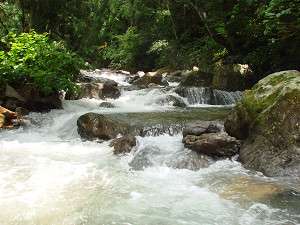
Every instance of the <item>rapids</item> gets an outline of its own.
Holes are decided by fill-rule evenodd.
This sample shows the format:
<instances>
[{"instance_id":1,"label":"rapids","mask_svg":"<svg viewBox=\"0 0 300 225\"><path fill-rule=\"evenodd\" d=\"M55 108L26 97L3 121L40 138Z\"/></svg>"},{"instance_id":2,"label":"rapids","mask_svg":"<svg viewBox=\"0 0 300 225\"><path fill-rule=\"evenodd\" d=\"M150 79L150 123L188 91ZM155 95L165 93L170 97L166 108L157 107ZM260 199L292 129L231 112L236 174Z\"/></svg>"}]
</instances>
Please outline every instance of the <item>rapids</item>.
<instances>
[{"instance_id":1,"label":"rapids","mask_svg":"<svg viewBox=\"0 0 300 225\"><path fill-rule=\"evenodd\" d=\"M152 89L151 90L123 91L120 99L108 100L118 107L111 109L99 108L101 100L85 99L64 102L64 110L53 110L47 114L31 113L30 117L35 121L30 127L0 132L0 225L201 225L219 224L226 225L275 225L300 224L300 205L299 184L278 178L268 178L259 173L252 172L245 169L237 161L229 159L210 163L210 167L196 171L174 168L168 164L188 152L181 142L181 134L138 137L138 145L134 153L124 156L114 156L108 142L82 142L77 132L76 121L79 116L87 112L93 112L114 114L127 113L139 113L142 117L144 113L162 113L174 112L175 108L168 105L158 105L156 100L167 94L177 95L172 90ZM158 149L158 156L154 150L151 160L154 164L143 170L133 170L129 165L133 157L145 147ZM121 85L127 85L125 75L121 76L100 71L97 75L116 80ZM202 104L201 112L210 113ZM223 109L213 108L218 111Z\"/></svg>"}]
</instances>

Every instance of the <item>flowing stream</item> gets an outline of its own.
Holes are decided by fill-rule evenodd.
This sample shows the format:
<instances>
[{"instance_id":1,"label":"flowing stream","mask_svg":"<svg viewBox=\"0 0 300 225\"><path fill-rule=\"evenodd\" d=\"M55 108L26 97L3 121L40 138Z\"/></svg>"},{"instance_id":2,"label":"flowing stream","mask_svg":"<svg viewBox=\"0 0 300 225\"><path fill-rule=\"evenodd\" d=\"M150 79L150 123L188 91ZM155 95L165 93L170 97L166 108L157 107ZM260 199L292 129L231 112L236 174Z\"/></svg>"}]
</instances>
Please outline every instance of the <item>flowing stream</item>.
<instances>
[{"instance_id":1,"label":"flowing stream","mask_svg":"<svg viewBox=\"0 0 300 225\"><path fill-rule=\"evenodd\" d=\"M168 163L178 160L184 154L190 153L181 142L182 137L180 133L174 135L162 134L155 136L138 137L138 145L134 153L124 156L114 156L108 142L101 143L93 142L82 142L77 132L76 122L78 117L87 112L93 112L114 114L135 113L141 117L154 115L159 118L166 113L175 119L179 118L178 114L173 115L175 108L166 104L157 104L157 100L168 94L176 95L172 90L154 89L132 91L124 91L119 99L111 100L118 108L109 109L99 108L101 100L85 99L64 102L64 110L53 110L46 114L33 113L29 116L35 121L29 128L0 132L0 225L201 225L258 225L262 224L275 225L300 224L300 206L299 185L285 180L265 177L261 174L246 170L237 161L229 159L211 163L209 167L195 171L175 168ZM133 170L129 165L134 155L146 147L158 149L151 157L152 165L143 170ZM206 119L223 118L227 108L203 105L199 108L191 110ZM127 85L124 77L114 75L110 77L123 85ZM184 115L190 112L188 111L175 111ZM104 76L109 77L109 71Z\"/></svg>"}]
</instances>

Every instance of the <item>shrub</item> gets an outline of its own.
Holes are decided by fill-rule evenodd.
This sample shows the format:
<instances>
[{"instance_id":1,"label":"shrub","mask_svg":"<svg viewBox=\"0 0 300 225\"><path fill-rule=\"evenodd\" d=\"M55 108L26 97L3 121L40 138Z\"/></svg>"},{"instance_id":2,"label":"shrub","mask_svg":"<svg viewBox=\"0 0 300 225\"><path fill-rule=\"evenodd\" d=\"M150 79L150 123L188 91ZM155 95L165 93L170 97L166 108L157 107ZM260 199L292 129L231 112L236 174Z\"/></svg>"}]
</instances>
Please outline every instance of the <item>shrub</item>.
<instances>
[{"instance_id":1,"label":"shrub","mask_svg":"<svg viewBox=\"0 0 300 225\"><path fill-rule=\"evenodd\" d=\"M37 34L35 31L30 33L22 33L18 35L12 33L5 37L2 41L9 46L9 50L5 52L0 50L0 83L6 83L15 86L19 86L25 83L31 83L42 93L46 95L62 90L70 92L75 92L77 88L74 81L79 73L79 69L84 65L83 61L75 54L67 50L61 42L50 41L47 34Z\"/></svg>"},{"instance_id":2,"label":"shrub","mask_svg":"<svg viewBox=\"0 0 300 225\"><path fill-rule=\"evenodd\" d=\"M115 36L115 40L104 50L104 59L110 61L111 63L111 67L119 69L123 68L124 69L129 69L129 70L136 67L136 63L140 53L143 42L141 35L138 33L135 27L129 27L125 34Z\"/></svg>"}]
</instances>

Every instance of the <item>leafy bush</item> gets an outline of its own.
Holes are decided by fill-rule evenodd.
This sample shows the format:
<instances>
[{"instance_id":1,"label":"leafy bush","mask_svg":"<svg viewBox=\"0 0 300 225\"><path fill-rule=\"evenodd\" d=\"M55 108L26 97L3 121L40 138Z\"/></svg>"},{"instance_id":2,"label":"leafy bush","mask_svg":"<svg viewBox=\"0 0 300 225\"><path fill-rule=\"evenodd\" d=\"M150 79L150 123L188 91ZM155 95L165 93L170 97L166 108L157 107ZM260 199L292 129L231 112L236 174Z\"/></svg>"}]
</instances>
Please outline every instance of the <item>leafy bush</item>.
<instances>
[{"instance_id":1,"label":"leafy bush","mask_svg":"<svg viewBox=\"0 0 300 225\"><path fill-rule=\"evenodd\" d=\"M18 35L11 33L1 41L5 43L10 47L8 52L0 51L0 83L7 83L14 86L19 86L25 83L32 83L42 93L46 95L62 90L72 92L76 91L76 86L73 82L79 73L79 69L84 65L82 60L75 54L67 50L62 43L50 41L47 36L47 34L38 34L34 32L29 33L22 33Z\"/></svg>"},{"instance_id":2,"label":"leafy bush","mask_svg":"<svg viewBox=\"0 0 300 225\"><path fill-rule=\"evenodd\" d=\"M179 69L192 68L193 66L197 66L201 68L201 71L209 72L212 68L213 62L222 57L222 56L227 54L225 49L223 48L214 41L205 37L200 39L188 42L188 41L184 43L172 42L165 47L156 51L158 54L157 65L161 67L168 66L175 69Z\"/></svg>"},{"instance_id":3,"label":"leafy bush","mask_svg":"<svg viewBox=\"0 0 300 225\"><path fill-rule=\"evenodd\" d=\"M7 1L3 1L5 2L0 2L0 23L1 21L0 30L0 36L2 36L6 35L10 32L16 32L14 33L20 32L21 28L21 23L22 13L20 9L15 5L14 4Z\"/></svg>"},{"instance_id":4,"label":"leafy bush","mask_svg":"<svg viewBox=\"0 0 300 225\"><path fill-rule=\"evenodd\" d=\"M121 35L116 35L115 38L116 40L109 45L105 50L104 48L104 59L108 60L111 62L111 66L118 69L123 68L128 69L135 68L135 64L140 53L142 43L142 39L140 35L134 27L129 27L126 33L125 33Z\"/></svg>"}]
</instances>

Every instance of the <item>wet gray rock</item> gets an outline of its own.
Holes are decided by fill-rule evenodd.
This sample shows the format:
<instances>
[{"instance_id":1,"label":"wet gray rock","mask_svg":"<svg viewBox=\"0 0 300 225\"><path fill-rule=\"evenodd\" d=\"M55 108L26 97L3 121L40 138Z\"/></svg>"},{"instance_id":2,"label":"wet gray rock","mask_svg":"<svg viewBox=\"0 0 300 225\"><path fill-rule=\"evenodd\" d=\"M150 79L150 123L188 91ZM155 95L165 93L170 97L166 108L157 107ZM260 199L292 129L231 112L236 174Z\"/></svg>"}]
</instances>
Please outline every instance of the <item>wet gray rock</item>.
<instances>
[{"instance_id":1,"label":"wet gray rock","mask_svg":"<svg viewBox=\"0 0 300 225\"><path fill-rule=\"evenodd\" d=\"M120 91L118 87L118 83L113 80L105 78L94 76L92 76L95 71L93 72L85 71L81 71L81 74L78 79L78 83L77 84L79 88L78 92L73 94L67 93L66 98L66 99L71 100L75 100L83 98L94 98L98 99L113 98L113 99L117 98L121 95Z\"/></svg>"},{"instance_id":2,"label":"wet gray rock","mask_svg":"<svg viewBox=\"0 0 300 225\"><path fill-rule=\"evenodd\" d=\"M77 119L78 132L81 137L88 140L93 140L97 139L106 140L110 140L115 138L120 134L124 135L130 133L130 128L128 124L120 122L121 121L115 120L114 120L103 115L94 113L88 113L79 117L78 121Z\"/></svg>"},{"instance_id":3,"label":"wet gray rock","mask_svg":"<svg viewBox=\"0 0 300 225\"><path fill-rule=\"evenodd\" d=\"M106 108L115 108L115 107L112 103L108 102L102 102L99 106L99 107Z\"/></svg>"},{"instance_id":4,"label":"wet gray rock","mask_svg":"<svg viewBox=\"0 0 300 225\"><path fill-rule=\"evenodd\" d=\"M134 75L136 76L132 76L127 79L127 81L129 84L133 84L134 82L140 78L140 76L138 75Z\"/></svg>"},{"instance_id":5,"label":"wet gray rock","mask_svg":"<svg viewBox=\"0 0 300 225\"><path fill-rule=\"evenodd\" d=\"M165 80L164 80L162 75L158 74L153 75L147 74L133 81L132 84L135 85L145 88L149 87L150 84L153 84L163 86L168 86L168 82Z\"/></svg>"},{"instance_id":6,"label":"wet gray rock","mask_svg":"<svg viewBox=\"0 0 300 225\"><path fill-rule=\"evenodd\" d=\"M239 152L240 146L240 142L235 138L230 136L226 133L225 132L221 132L219 133L206 133L202 134L199 136L191 135L187 135L183 140L184 145L188 148L201 154L203 154L214 157L231 157L235 155Z\"/></svg>"},{"instance_id":7,"label":"wet gray rock","mask_svg":"<svg viewBox=\"0 0 300 225\"><path fill-rule=\"evenodd\" d=\"M111 145L109 146L114 148L114 154L122 154L131 152L132 149L135 145L136 147L137 142L136 137L132 135L125 135L125 136L118 138L114 139L110 144Z\"/></svg>"},{"instance_id":8,"label":"wet gray rock","mask_svg":"<svg viewBox=\"0 0 300 225\"><path fill-rule=\"evenodd\" d=\"M168 82L180 82L185 78L184 75L185 77L185 72L183 71L177 70L179 71L175 71L167 74L166 77L165 77Z\"/></svg>"},{"instance_id":9,"label":"wet gray rock","mask_svg":"<svg viewBox=\"0 0 300 225\"><path fill-rule=\"evenodd\" d=\"M183 137L185 137L188 135L200 136L201 135L205 133L217 133L223 131L224 129L223 125L221 123L212 121L201 121L201 122L190 124L186 127L183 130Z\"/></svg>"},{"instance_id":10,"label":"wet gray rock","mask_svg":"<svg viewBox=\"0 0 300 225\"><path fill-rule=\"evenodd\" d=\"M129 164L133 170L142 170L149 167L158 166L167 166L173 168L180 169L197 170L208 167L212 160L211 158L205 155L201 155L196 152L190 150L184 149L178 151L170 152L166 152L162 149L156 146L147 146L138 150Z\"/></svg>"},{"instance_id":11,"label":"wet gray rock","mask_svg":"<svg viewBox=\"0 0 300 225\"><path fill-rule=\"evenodd\" d=\"M193 71L186 74L184 79L181 81L180 86L185 87L207 87L211 86L212 81L213 77L213 74L208 73L200 71Z\"/></svg>"},{"instance_id":12,"label":"wet gray rock","mask_svg":"<svg viewBox=\"0 0 300 225\"><path fill-rule=\"evenodd\" d=\"M203 168L207 168L212 160L209 156L203 155L200 154L194 151L187 150L181 151L174 154L174 157L165 163L170 167L178 169L186 169L196 171Z\"/></svg>"},{"instance_id":13,"label":"wet gray rock","mask_svg":"<svg viewBox=\"0 0 300 225\"><path fill-rule=\"evenodd\" d=\"M241 140L245 140L249 135L250 131L250 125L252 122L252 118L251 120L250 116L244 108L239 105L238 104L236 108L230 112L225 121L224 125L227 133L232 136L237 138Z\"/></svg>"},{"instance_id":14,"label":"wet gray rock","mask_svg":"<svg viewBox=\"0 0 300 225\"><path fill-rule=\"evenodd\" d=\"M100 83L94 83L96 82L90 83L79 83L78 85L80 89L78 94L68 97L68 99L72 99L89 98L103 99L110 98L114 99L118 98L121 94L115 82L107 81L108 82Z\"/></svg>"},{"instance_id":15,"label":"wet gray rock","mask_svg":"<svg viewBox=\"0 0 300 225\"><path fill-rule=\"evenodd\" d=\"M22 117L28 115L30 113L28 109L21 107L17 107L15 111L18 115Z\"/></svg>"},{"instance_id":16,"label":"wet gray rock","mask_svg":"<svg viewBox=\"0 0 300 225\"><path fill-rule=\"evenodd\" d=\"M146 146L146 147L141 149L137 152L135 154L133 158L129 164L130 167L135 170L142 170L146 168L154 166L156 163L156 158L160 156L161 151L158 147L152 146Z\"/></svg>"},{"instance_id":17,"label":"wet gray rock","mask_svg":"<svg viewBox=\"0 0 300 225\"><path fill-rule=\"evenodd\" d=\"M167 104L171 106L180 107L182 108L187 107L186 103L181 98L173 96L174 95L169 95L163 98L159 99L158 98L157 104L163 105Z\"/></svg>"}]
</instances>

